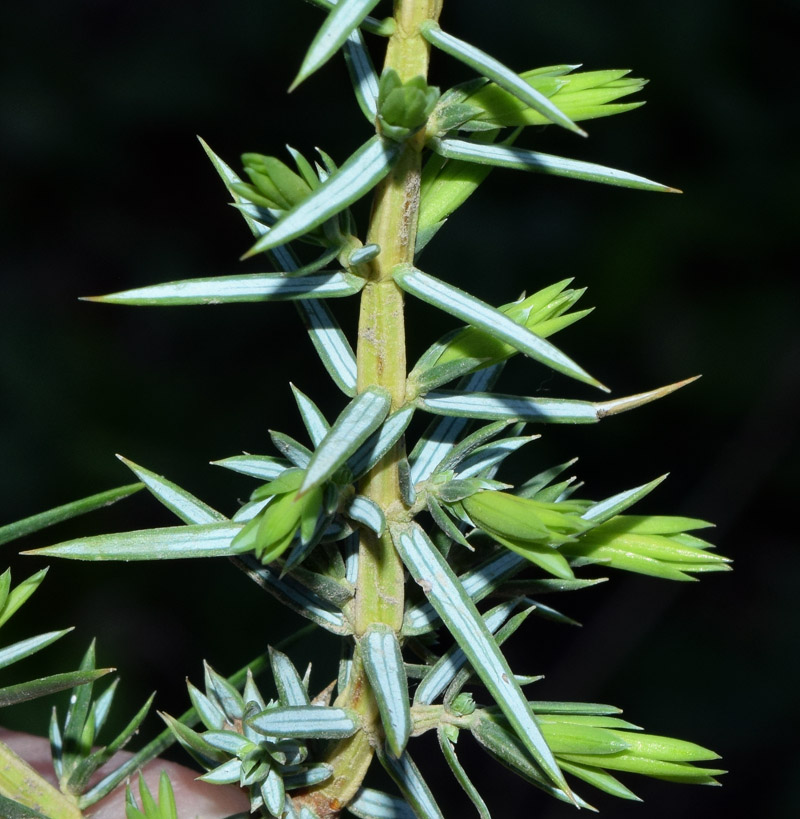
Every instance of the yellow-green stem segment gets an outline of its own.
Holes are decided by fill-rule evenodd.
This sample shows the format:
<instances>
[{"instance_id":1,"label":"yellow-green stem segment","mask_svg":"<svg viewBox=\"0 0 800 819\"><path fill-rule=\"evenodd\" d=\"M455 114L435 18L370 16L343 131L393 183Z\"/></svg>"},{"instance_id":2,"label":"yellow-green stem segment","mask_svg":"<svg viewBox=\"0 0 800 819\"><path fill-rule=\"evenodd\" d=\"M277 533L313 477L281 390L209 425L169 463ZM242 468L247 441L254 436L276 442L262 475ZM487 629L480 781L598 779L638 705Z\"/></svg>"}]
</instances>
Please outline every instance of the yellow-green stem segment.
<instances>
[{"instance_id":1,"label":"yellow-green stem segment","mask_svg":"<svg viewBox=\"0 0 800 819\"><path fill-rule=\"evenodd\" d=\"M406 363L403 294L391 277L392 269L399 264L413 262L417 228L423 133L407 140L397 164L376 190L367 242L379 245L381 250L370 266L368 280L362 292L357 345L358 391L377 384L390 391L393 411L405 403ZM355 796L372 759L374 742L381 741L380 717L356 648L349 685L336 702L359 713L364 729L336 746L328 760L335 772L324 786L309 791L297 800L308 802L322 819L334 816ZM402 626L404 595L403 566L388 534L381 537L363 530L359 550L359 571L353 611L355 634L358 641L372 622L386 623L398 632ZM394 15L396 29L389 41L384 68L393 68L404 82L418 76L427 77L430 47L418 31L425 20L438 20L443 0L395 0ZM404 510L397 463L404 455L404 444L400 441L363 479L359 491L379 505L389 519Z\"/></svg>"},{"instance_id":2,"label":"yellow-green stem segment","mask_svg":"<svg viewBox=\"0 0 800 819\"><path fill-rule=\"evenodd\" d=\"M362 293L357 352L359 392L374 384L385 387L391 395L393 411L405 401L406 368L403 294L390 275L396 265L413 262L418 216L422 142L422 133L407 141L393 170L376 190L367 242L380 245L381 251L371 264L368 281ZM398 630L402 624L403 600L403 567L388 535L377 537L365 532L361 537L358 581L354 611L356 636L361 636L372 622L383 622ZM430 47L418 31L425 20L438 20L442 0L395 0L396 31L390 39L384 68L394 68L404 81L417 76L427 77ZM388 517L402 506L397 463L404 453L402 441L392 449L364 479L360 491L380 506Z\"/></svg>"},{"instance_id":3,"label":"yellow-green stem segment","mask_svg":"<svg viewBox=\"0 0 800 819\"><path fill-rule=\"evenodd\" d=\"M81 819L82 815L74 797L62 793L50 784L36 771L5 744L0 743L0 794L53 819Z\"/></svg>"}]
</instances>

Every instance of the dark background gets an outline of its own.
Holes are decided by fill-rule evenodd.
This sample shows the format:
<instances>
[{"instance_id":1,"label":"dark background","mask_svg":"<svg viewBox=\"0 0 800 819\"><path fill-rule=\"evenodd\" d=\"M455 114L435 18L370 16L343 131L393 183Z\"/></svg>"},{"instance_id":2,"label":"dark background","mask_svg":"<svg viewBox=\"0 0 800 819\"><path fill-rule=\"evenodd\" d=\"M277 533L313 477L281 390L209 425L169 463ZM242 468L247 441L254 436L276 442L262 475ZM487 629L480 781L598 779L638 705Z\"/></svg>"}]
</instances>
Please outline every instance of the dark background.
<instances>
[{"instance_id":1,"label":"dark background","mask_svg":"<svg viewBox=\"0 0 800 819\"><path fill-rule=\"evenodd\" d=\"M546 674L536 697L612 701L648 730L691 739L718 750L731 771L722 790L625 779L647 802L640 807L582 790L608 816L797 816L797 589L800 567L795 533L798 391L797 280L792 276L798 153L787 119L796 99L789 58L796 43L797 4L753 1L561 3L446 3L442 25L518 68L581 61L587 68L628 67L653 81L643 94L649 105L626 116L589 123L587 142L552 128L532 133L523 144L630 170L686 190L680 198L496 171L427 251L424 268L498 304L570 275L597 312L559 337L559 344L620 396L703 372L703 380L658 404L593 427L553 428L509 465L516 478L578 454L587 497L600 497L672 472L640 511L689 514L717 522L713 540L736 561L736 572L685 585L617 574L605 585L553 603L584 622L582 631L535 620L510 646L521 672ZM309 154L317 144L340 161L369 135L338 59L289 97L284 94L321 14L300 2L29 2L4 11L0 81L2 292L0 303L0 523L131 480L115 451L171 478L229 514L253 483L206 463L244 450L269 453L268 428L302 436L287 384L290 379L334 414L344 405L315 358L291 305L139 310L77 302L76 297L169 280L261 268L264 262L236 262L251 240L193 135L200 134L231 164L243 150L279 154L286 142ZM120 724L154 687L160 708L176 714L186 707L184 676L199 684L202 656L227 675L299 625L226 565L211 561L154 565L53 563L46 583L2 635L4 645L40 630L76 625L75 634L4 675L4 684L74 667L91 636L98 637L100 664L118 666L126 702L116 705ZM471 753L468 737L458 747L493 807L510 816L562 817L572 814ZM143 495L30 540L31 547L84 534L170 524L170 516ZM504 389L589 398L592 393L535 365L514 362ZM424 739L415 755L449 810L470 811L437 768L438 754ZM320 688L333 675L335 640L324 638L297 647L298 666L314 657ZM411 305L411 357L437 335L434 311ZM6 725L45 733L49 714L45 706L9 708L1 716ZM431 76L444 87L470 75L448 59L436 55ZM5 548L17 582L45 563ZM354 304L333 305L347 328L354 327ZM145 724L147 737L161 728L155 715Z\"/></svg>"}]
</instances>

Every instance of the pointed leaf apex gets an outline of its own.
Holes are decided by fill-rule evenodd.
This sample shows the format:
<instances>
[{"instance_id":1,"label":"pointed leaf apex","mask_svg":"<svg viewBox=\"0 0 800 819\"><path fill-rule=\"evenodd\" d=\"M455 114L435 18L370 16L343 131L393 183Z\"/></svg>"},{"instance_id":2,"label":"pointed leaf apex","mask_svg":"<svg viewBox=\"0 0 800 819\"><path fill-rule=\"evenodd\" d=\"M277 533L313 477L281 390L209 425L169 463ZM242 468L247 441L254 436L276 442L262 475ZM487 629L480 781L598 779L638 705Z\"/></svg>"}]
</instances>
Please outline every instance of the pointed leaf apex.
<instances>
[{"instance_id":1,"label":"pointed leaf apex","mask_svg":"<svg viewBox=\"0 0 800 819\"><path fill-rule=\"evenodd\" d=\"M341 47L351 33L364 23L368 14L380 0L340 0L330 11L325 21L317 33L304 58L297 76L289 88L290 92L305 79L325 64Z\"/></svg>"},{"instance_id":2,"label":"pointed leaf apex","mask_svg":"<svg viewBox=\"0 0 800 819\"><path fill-rule=\"evenodd\" d=\"M659 486L668 478L670 473L664 473L664 474L654 479L648 484L646 485L648 488L648 493Z\"/></svg>"},{"instance_id":3,"label":"pointed leaf apex","mask_svg":"<svg viewBox=\"0 0 800 819\"><path fill-rule=\"evenodd\" d=\"M521 77L494 58L474 46L443 31L435 21L427 20L420 25L420 32L425 39L433 45L471 68L487 79L494 82L505 91L542 115L548 120L585 137L585 131L578 126L545 95L534 88Z\"/></svg>"},{"instance_id":4,"label":"pointed leaf apex","mask_svg":"<svg viewBox=\"0 0 800 819\"><path fill-rule=\"evenodd\" d=\"M465 291L429 275L409 264L399 264L393 268L392 275L396 283L406 292L458 318L545 365L572 378L607 391L604 386L552 344L501 312Z\"/></svg>"},{"instance_id":5,"label":"pointed leaf apex","mask_svg":"<svg viewBox=\"0 0 800 819\"><path fill-rule=\"evenodd\" d=\"M598 418L618 414L642 406L665 396L697 380L700 376L696 376L653 390L604 402L596 402L595 406Z\"/></svg>"}]
</instances>

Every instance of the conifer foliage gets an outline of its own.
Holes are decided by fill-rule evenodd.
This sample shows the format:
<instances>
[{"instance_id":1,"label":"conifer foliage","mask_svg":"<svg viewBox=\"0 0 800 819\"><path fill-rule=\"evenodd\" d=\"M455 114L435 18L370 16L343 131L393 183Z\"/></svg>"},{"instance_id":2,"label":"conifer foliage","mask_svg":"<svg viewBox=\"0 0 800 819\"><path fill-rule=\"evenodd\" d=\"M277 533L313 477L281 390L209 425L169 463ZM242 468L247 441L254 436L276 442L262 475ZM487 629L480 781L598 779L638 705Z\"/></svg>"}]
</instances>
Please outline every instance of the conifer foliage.
<instances>
[{"instance_id":1,"label":"conifer foliage","mask_svg":"<svg viewBox=\"0 0 800 819\"><path fill-rule=\"evenodd\" d=\"M73 673L0 689L0 705L75 686L65 721L55 714L49 733L60 787L18 788L22 762L0 784L3 816L77 817L175 741L202 767L204 781L246 789L253 815L326 819L344 810L364 819L433 819L452 813L425 779L426 760L414 761L416 737L435 731L444 760L482 819L501 804L495 794L480 795L457 755L458 742L472 743L542 792L578 807L590 807L594 790L631 801L636 774L682 783L717 784L716 754L692 742L644 733L610 704L536 700L536 677L510 666L502 646L518 629L536 630L536 616L573 622L539 598L592 586L618 570L683 582L730 566L699 533L711 525L701 520L639 512L663 478L611 494L601 487L591 498L567 471L573 462L553 466L525 453L530 477L514 486L504 480L503 462L545 433L547 424L591 424L662 398L690 380L618 398L558 346L560 334L591 311L576 307L584 292L570 281L530 281L530 295L495 306L426 267L422 251L481 184L494 167L655 192L675 189L633 173L524 147L526 127L549 125L583 136L586 122L636 109L643 82L621 69L581 71L575 64L534 67L520 73L441 26L442 0L395 0L391 17L370 16L389 5L378 0L312 0L320 9L320 22L292 87L300 85L342 51L363 121L363 139L352 155L337 163L321 149L317 155L244 153L237 164L202 145L253 237L239 251L264 263L264 272L171 281L91 298L105 304L168 306L264 302L265 315L293 301L316 353L342 395L339 405L321 408L299 388L291 387L307 440L273 431L270 452L224 457L217 465L253 478L252 494L244 505L222 513L160 475L123 458L138 482L1 528L0 541L9 540L146 489L178 518L174 526L75 539L36 550L36 554L75 560L227 559L267 593L342 643L338 680L322 688L274 647L228 679L206 665L203 689L188 684L192 708L180 717L164 715L166 731L98 783L91 775L138 730L149 701L118 737L97 742L113 700L115 684L94 698L94 648ZM515 355L552 371L598 391L597 400L503 393L502 368ZM417 362L406 363L404 304L419 299L460 323L435 339ZM157 800L143 783L127 792L128 817L176 817L170 782L163 778ZM39 574L12 590L9 573L0 576L0 626L42 582ZM448 90L433 84L428 65L433 56L464 64L475 77ZM0 668L43 648L65 632L53 632L0 650ZM350 339L336 319L336 298L360 300L359 334ZM397 786L391 794L362 784L372 764L382 766ZM385 53L380 71L372 62L379 49Z\"/></svg>"}]
</instances>

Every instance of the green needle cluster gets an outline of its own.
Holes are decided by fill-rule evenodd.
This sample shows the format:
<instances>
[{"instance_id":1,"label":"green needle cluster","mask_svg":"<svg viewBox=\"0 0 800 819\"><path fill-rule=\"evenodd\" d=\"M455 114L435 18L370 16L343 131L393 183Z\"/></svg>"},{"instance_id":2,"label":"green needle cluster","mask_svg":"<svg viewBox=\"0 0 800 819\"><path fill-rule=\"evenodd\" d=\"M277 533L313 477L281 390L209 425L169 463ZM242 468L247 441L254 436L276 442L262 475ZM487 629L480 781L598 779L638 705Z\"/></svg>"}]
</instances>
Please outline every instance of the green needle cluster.
<instances>
[{"instance_id":1,"label":"green needle cluster","mask_svg":"<svg viewBox=\"0 0 800 819\"><path fill-rule=\"evenodd\" d=\"M299 491L305 475L302 469L293 468L287 470L278 478L252 493L251 502L267 501L263 511L250 521L234 539L231 546L240 551L254 551L262 562L269 563L281 557L292 542L296 534L300 534L300 543L304 546L310 544L317 530L323 503L323 491L321 487L315 487L308 493L300 495Z\"/></svg>"},{"instance_id":2,"label":"green needle cluster","mask_svg":"<svg viewBox=\"0 0 800 819\"><path fill-rule=\"evenodd\" d=\"M303 177L293 171L284 163L277 158L254 153L243 154L241 160L251 184L235 183L234 190L258 205L277 211L288 211L308 197L312 190L319 186L319 181L307 161L296 151L294 157L298 170L302 172Z\"/></svg>"},{"instance_id":3,"label":"green needle cluster","mask_svg":"<svg viewBox=\"0 0 800 819\"><path fill-rule=\"evenodd\" d=\"M190 698L206 730L199 733L170 716L163 716L181 744L207 772L199 778L210 783L224 785L235 784L249 792L252 812L266 811L277 819L283 816L288 792L317 785L331 778L332 766L310 759L308 739L329 739L353 735L357 724L348 712L318 703L312 706L307 690L308 680L302 680L286 655L271 649L270 657L279 693L278 700L265 701L248 670L242 693L207 664L205 670L205 693L189 684Z\"/></svg>"}]
</instances>

